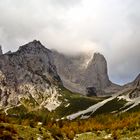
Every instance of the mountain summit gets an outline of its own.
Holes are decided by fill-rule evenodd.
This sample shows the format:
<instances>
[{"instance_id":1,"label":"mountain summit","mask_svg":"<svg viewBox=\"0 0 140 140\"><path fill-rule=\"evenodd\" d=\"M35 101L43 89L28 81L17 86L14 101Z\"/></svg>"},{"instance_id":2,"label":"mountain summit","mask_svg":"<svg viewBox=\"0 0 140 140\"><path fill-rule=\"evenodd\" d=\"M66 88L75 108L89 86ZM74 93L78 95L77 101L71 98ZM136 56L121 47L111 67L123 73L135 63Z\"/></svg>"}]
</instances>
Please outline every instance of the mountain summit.
<instances>
[{"instance_id":1,"label":"mountain summit","mask_svg":"<svg viewBox=\"0 0 140 140\"><path fill-rule=\"evenodd\" d=\"M103 55L99 53L95 53L91 55L85 54L84 56L83 54L76 56L69 56L53 51L53 55L55 64L57 68L58 73L60 76L62 80L65 87L74 92L76 92L89 95L96 95L101 96L106 94L105 91L106 88L108 88L107 92L113 92L117 90L119 90L120 87L114 84L112 84L110 80L109 80L107 68L107 63Z\"/></svg>"}]
</instances>

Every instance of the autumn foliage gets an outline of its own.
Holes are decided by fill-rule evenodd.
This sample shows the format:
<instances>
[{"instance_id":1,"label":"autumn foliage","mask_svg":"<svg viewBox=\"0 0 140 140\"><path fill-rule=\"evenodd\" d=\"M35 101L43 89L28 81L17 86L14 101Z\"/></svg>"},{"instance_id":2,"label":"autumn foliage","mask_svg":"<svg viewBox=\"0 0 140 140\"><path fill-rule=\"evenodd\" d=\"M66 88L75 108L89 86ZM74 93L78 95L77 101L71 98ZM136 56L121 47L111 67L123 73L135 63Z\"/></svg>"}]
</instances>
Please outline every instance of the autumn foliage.
<instances>
[{"instance_id":1,"label":"autumn foliage","mask_svg":"<svg viewBox=\"0 0 140 140\"><path fill-rule=\"evenodd\" d=\"M42 127L46 130L44 131L49 131L54 139L63 139L68 138L71 140L75 137L76 134L80 134L85 132L89 132L98 133L98 131L105 131L113 134L114 137L117 137L118 135L119 130L127 130L132 131L136 130L140 128L140 113L138 112L131 112L133 113L128 112L130 113L114 114L102 114L94 116L88 119L83 120L81 119L71 120L73 121L67 120L58 120L60 121L51 120L47 121L48 119L45 121L44 122ZM18 118L17 117L15 122L15 118L12 118L4 115L0 115L0 123L10 123L12 126L12 123L19 123L19 125L32 127L37 128L37 124L38 120L37 118L32 116L30 120L30 117L25 119L18 119L21 121L17 121ZM13 136L16 132L11 127L10 130L13 134ZM0 128L2 132L6 131L5 130L5 128ZM9 134L9 128L6 128L8 134ZM4 135L5 134L1 133L0 136Z\"/></svg>"},{"instance_id":2,"label":"autumn foliage","mask_svg":"<svg viewBox=\"0 0 140 140\"><path fill-rule=\"evenodd\" d=\"M112 131L115 133L116 130L120 129L124 129L132 130L132 131L140 127L140 113L136 112L138 113L127 113L114 115L110 114L104 114L95 116L95 117L84 120L77 119L77 120L70 121L66 120L62 120L58 122L51 122L46 125L46 129L47 129L53 134L55 133L56 135L56 130L58 134L62 136L66 136L70 139L74 139L72 138L77 134L83 133L86 132L96 132L100 130Z\"/></svg>"}]
</instances>

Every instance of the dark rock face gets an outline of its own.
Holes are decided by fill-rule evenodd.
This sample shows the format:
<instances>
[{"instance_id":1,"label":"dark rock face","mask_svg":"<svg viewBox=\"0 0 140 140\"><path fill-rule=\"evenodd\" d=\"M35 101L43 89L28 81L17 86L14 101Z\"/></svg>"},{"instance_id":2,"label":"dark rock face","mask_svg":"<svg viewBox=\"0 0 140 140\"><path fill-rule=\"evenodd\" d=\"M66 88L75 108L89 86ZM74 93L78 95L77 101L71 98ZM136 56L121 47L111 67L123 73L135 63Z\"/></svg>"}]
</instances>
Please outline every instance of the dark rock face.
<instances>
[{"instance_id":1,"label":"dark rock face","mask_svg":"<svg viewBox=\"0 0 140 140\"><path fill-rule=\"evenodd\" d=\"M87 94L87 96L97 96L97 92L95 87L88 87L86 88Z\"/></svg>"}]
</instances>

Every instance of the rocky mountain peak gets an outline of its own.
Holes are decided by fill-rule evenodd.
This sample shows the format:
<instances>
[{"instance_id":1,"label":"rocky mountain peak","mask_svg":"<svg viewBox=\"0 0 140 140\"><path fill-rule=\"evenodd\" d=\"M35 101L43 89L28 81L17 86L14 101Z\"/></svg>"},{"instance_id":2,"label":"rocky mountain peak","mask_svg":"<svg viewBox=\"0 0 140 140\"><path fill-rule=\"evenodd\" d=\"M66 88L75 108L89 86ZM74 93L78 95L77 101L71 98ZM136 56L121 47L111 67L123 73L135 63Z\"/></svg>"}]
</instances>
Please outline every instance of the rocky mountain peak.
<instances>
[{"instance_id":1,"label":"rocky mountain peak","mask_svg":"<svg viewBox=\"0 0 140 140\"><path fill-rule=\"evenodd\" d=\"M34 48L34 49L39 47L43 47L43 46L40 41L36 40L34 40L24 45L19 47L19 49L25 49L26 47L30 48Z\"/></svg>"},{"instance_id":2,"label":"rocky mountain peak","mask_svg":"<svg viewBox=\"0 0 140 140\"><path fill-rule=\"evenodd\" d=\"M40 105L48 107L48 102L46 101L48 96L51 98L52 97L57 98L57 92L59 95L57 88L55 88L62 84L61 79L57 73L56 68L53 62L52 52L44 47L40 42L35 40L35 41L29 43L20 47L18 51L11 53L5 54L0 56L0 106L15 105L19 104L24 101L27 102L26 100L31 100L29 99L35 100L36 104L40 107Z\"/></svg>"},{"instance_id":3,"label":"rocky mountain peak","mask_svg":"<svg viewBox=\"0 0 140 140\"><path fill-rule=\"evenodd\" d=\"M104 75L108 75L107 72L107 63L105 58L102 54L98 53L94 53L92 59L89 64L88 66L89 68L94 67L95 67L96 71L98 71L100 74L100 72L104 74Z\"/></svg>"},{"instance_id":4,"label":"rocky mountain peak","mask_svg":"<svg viewBox=\"0 0 140 140\"><path fill-rule=\"evenodd\" d=\"M98 53L94 53L93 57L92 59L88 65L87 69L86 70L86 81L88 81L87 84L88 87L92 87L97 89L95 90L102 90L108 87L108 85L109 87L111 83L108 76L107 65L106 59L105 58L102 54Z\"/></svg>"},{"instance_id":5,"label":"rocky mountain peak","mask_svg":"<svg viewBox=\"0 0 140 140\"><path fill-rule=\"evenodd\" d=\"M94 53L92 58L88 66L91 67L91 66L95 66L96 64L96 69L102 70L101 69L105 71L107 75L107 63L105 58L102 54L98 53Z\"/></svg>"},{"instance_id":6,"label":"rocky mountain peak","mask_svg":"<svg viewBox=\"0 0 140 140\"><path fill-rule=\"evenodd\" d=\"M95 61L105 60L106 61L104 56L102 54L98 53L94 53L93 58L94 62Z\"/></svg>"},{"instance_id":7,"label":"rocky mountain peak","mask_svg":"<svg viewBox=\"0 0 140 140\"><path fill-rule=\"evenodd\" d=\"M19 47L18 53L19 52L32 54L37 53L51 51L49 49L45 48L46 47L42 45L40 41L35 40L31 42L29 42L29 43Z\"/></svg>"}]
</instances>

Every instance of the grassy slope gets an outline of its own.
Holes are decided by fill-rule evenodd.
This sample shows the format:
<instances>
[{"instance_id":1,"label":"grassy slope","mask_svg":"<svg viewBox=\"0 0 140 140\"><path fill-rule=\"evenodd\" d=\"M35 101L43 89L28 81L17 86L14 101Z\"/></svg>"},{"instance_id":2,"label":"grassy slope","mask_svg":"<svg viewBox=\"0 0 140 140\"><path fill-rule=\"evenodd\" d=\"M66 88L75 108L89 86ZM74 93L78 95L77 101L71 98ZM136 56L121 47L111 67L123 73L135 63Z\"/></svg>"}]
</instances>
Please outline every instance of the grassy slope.
<instances>
[{"instance_id":1,"label":"grassy slope","mask_svg":"<svg viewBox=\"0 0 140 140\"><path fill-rule=\"evenodd\" d=\"M70 91L64 88L62 88L62 95L65 100L68 100L62 104L58 109L56 109L57 114L59 114L59 116L63 117L61 116L65 116L70 115L70 114L75 113L82 110L86 109L91 106L103 100L105 98L91 97L83 96L77 93L73 93ZM69 106L68 107L64 107L67 105L69 104Z\"/></svg>"},{"instance_id":2,"label":"grassy slope","mask_svg":"<svg viewBox=\"0 0 140 140\"><path fill-rule=\"evenodd\" d=\"M33 120L28 119L22 120L20 125L17 123L13 124L11 118L6 118L9 116L6 116L0 115L0 138L12 139L16 139L21 138L26 140L27 139L36 139L40 136L44 138L49 140L58 138L63 139L67 137L67 138L72 139L77 134L81 134L82 138L86 138L82 140L84 140L88 139L88 140L92 139L103 140L103 138L109 134L111 134L111 138L107 140L114 140L115 137L120 140L127 137L133 139L138 138L135 140L139 140L140 132L140 113L138 112L134 112L132 113L125 113L116 115L110 114L101 114L93 117L86 120L72 120L74 121L63 120L59 122L51 121L50 122L43 125L38 125L36 122L35 118L32 118ZM92 132L87 134L86 132ZM77 140L80 140L80 136L79 139Z\"/></svg>"},{"instance_id":3,"label":"grassy slope","mask_svg":"<svg viewBox=\"0 0 140 140\"><path fill-rule=\"evenodd\" d=\"M114 132L109 134L105 131L101 131L98 133L85 133L75 136L75 140L82 140L80 139L85 140L114 140L114 139L118 140L116 139L121 140L139 140L140 138L140 129L138 129L134 131L123 130L119 130L115 132L114 130Z\"/></svg>"},{"instance_id":4,"label":"grassy slope","mask_svg":"<svg viewBox=\"0 0 140 140\"><path fill-rule=\"evenodd\" d=\"M138 105L133 108L127 111L130 112L138 112L139 111L140 113L140 104Z\"/></svg>"},{"instance_id":5,"label":"grassy slope","mask_svg":"<svg viewBox=\"0 0 140 140\"><path fill-rule=\"evenodd\" d=\"M32 119L33 116L34 118L35 116L36 120L44 122L44 123L50 120L54 119L59 119L68 115L75 113L79 111L84 110L93 105L101 101L106 98L90 97L83 96L77 93L73 93L70 91L64 88L61 88L61 92L60 90L62 96L58 99L62 101L62 104L54 111L50 112L46 109L41 108L43 109L32 111L29 110L31 109L26 107L28 106L24 106L22 105L18 107L12 108L7 111L9 115L10 114L14 114L12 117L23 119L28 119L26 118ZM126 101L122 100L118 100L117 98L115 99L110 101L103 106L98 109L93 115L94 116L99 114L103 114L110 113L116 111L116 112L121 110L119 109L121 108L125 105ZM139 106L134 107L136 108L129 110L132 112L134 109L135 111L139 110Z\"/></svg>"},{"instance_id":6,"label":"grassy slope","mask_svg":"<svg viewBox=\"0 0 140 140\"><path fill-rule=\"evenodd\" d=\"M29 101L26 106L25 102L26 103L25 101L24 104L21 105L16 107L11 108L6 112L8 113L10 118L12 118L12 122L14 123L15 122L20 124L21 121L27 119L31 120L31 122L33 117L36 121L40 121L44 123L49 122L47 121L52 120L59 119L73 113L75 113L78 111L86 109L92 105L97 103L98 102L103 100L104 98L93 97L89 97L83 96L77 93L73 93L70 91L64 88L61 88L61 92L60 90L62 96L58 98L61 102L62 100L62 104L55 110L51 112L50 113L47 109L43 108L35 110L33 109L31 109L30 105L28 109L28 107ZM66 105L70 105L68 106L66 108ZM33 100L32 101L33 103Z\"/></svg>"},{"instance_id":7,"label":"grassy slope","mask_svg":"<svg viewBox=\"0 0 140 140\"><path fill-rule=\"evenodd\" d=\"M0 123L0 140L1 138L4 139L8 139L10 140L15 139L13 140L19 139L28 140L32 139L36 139L40 137L43 137L44 139L51 140L53 139L50 133L43 128L44 127L38 126L34 127L34 128L29 126L23 125L12 124L6 123Z\"/></svg>"},{"instance_id":8,"label":"grassy slope","mask_svg":"<svg viewBox=\"0 0 140 140\"><path fill-rule=\"evenodd\" d=\"M124 103L128 103L124 100L118 100L116 97L115 99L108 102L103 106L101 107L96 111L95 111L94 115L101 114L111 113L111 112L115 111L115 112L120 110L120 108L121 108L126 104Z\"/></svg>"},{"instance_id":9,"label":"grassy slope","mask_svg":"<svg viewBox=\"0 0 140 140\"><path fill-rule=\"evenodd\" d=\"M71 92L62 87L61 93L62 95L59 100L63 101L63 104L54 111L50 112L46 109L43 109L32 111L26 106L21 105L21 106L9 109L8 113L13 115L5 116L0 115L0 138L12 139L16 139L20 138L25 139L37 139L37 137L41 136L46 139L55 139L58 137L62 137L59 139L64 139L65 136L71 139L78 133L83 133L82 137L89 140L95 138L100 140L105 136L111 133L113 137L109 140L113 140L113 139L116 134L118 138L122 139L126 137L134 138L134 137L140 135L140 118L139 114L140 108L140 104L133 109L132 109L127 113L122 114L115 115L117 114L110 114L111 112L116 111L123 107L126 101L122 100L118 101L118 99L113 99L115 100L110 101L96 111L92 118L85 120L78 120L78 119L71 121L66 120L58 122L54 121L56 118L60 118L76 112L82 110L86 109L90 106L97 103L97 102L101 101L106 98L88 97L82 96L79 94ZM43 122L43 126L38 126L37 122ZM83 134L86 132L92 132L88 135ZM69 104L66 108L65 106ZM100 134L97 132L100 131Z\"/></svg>"}]
</instances>

